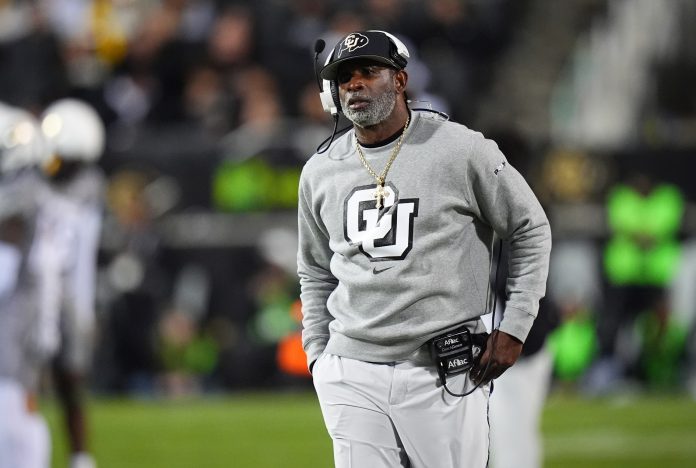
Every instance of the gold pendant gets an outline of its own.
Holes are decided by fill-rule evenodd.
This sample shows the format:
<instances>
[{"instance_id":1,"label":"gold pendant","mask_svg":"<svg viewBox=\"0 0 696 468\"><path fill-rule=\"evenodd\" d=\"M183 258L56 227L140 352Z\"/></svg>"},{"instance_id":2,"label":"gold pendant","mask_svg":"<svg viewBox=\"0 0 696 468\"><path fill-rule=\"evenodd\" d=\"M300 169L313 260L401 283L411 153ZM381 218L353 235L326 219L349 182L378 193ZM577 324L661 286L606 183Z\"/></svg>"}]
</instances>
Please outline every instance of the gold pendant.
<instances>
[{"instance_id":1,"label":"gold pendant","mask_svg":"<svg viewBox=\"0 0 696 468\"><path fill-rule=\"evenodd\" d=\"M387 198L389 194L389 191L384 188L383 184L378 184L374 193L373 196L376 200L376 207L378 210L381 209L382 205L382 200Z\"/></svg>"}]
</instances>

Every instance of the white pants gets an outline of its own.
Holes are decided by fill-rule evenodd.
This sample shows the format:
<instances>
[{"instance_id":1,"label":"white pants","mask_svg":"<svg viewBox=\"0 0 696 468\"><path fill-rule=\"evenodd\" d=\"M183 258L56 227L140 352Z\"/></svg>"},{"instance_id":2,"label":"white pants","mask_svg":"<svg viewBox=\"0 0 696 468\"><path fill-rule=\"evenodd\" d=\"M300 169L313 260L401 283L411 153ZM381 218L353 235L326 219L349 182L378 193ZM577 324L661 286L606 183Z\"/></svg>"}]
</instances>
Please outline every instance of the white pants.
<instances>
[{"instance_id":1,"label":"white pants","mask_svg":"<svg viewBox=\"0 0 696 468\"><path fill-rule=\"evenodd\" d=\"M499 378L495 380L494 389L490 401L491 447L491 468L540 468L543 464L542 441L540 430L540 420L550 381L552 369L552 357L545 348L529 357L521 358Z\"/></svg>"},{"instance_id":2,"label":"white pants","mask_svg":"<svg viewBox=\"0 0 696 468\"><path fill-rule=\"evenodd\" d=\"M453 397L445 392L432 365L411 361L386 364L370 363L323 353L313 367L314 383L327 429L333 441L335 468L387 468L398 467L421 468L483 468L487 465L489 446L488 407L489 385L478 388L468 397ZM447 380L448 388L455 393L461 393L471 384L466 373Z\"/></svg>"},{"instance_id":3,"label":"white pants","mask_svg":"<svg viewBox=\"0 0 696 468\"><path fill-rule=\"evenodd\" d=\"M26 396L21 386L13 381L0 378L0 468L48 468L50 461L50 435L46 423L41 415L29 413L26 408Z\"/></svg>"}]
</instances>

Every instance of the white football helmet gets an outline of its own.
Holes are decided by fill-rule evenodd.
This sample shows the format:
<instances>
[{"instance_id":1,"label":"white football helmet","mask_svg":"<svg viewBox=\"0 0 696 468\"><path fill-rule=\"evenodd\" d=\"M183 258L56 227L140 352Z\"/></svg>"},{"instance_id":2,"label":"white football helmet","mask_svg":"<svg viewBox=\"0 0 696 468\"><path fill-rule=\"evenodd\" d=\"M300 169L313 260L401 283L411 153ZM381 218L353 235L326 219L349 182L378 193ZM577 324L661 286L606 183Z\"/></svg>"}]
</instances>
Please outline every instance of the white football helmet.
<instances>
[{"instance_id":1,"label":"white football helmet","mask_svg":"<svg viewBox=\"0 0 696 468\"><path fill-rule=\"evenodd\" d=\"M95 162L100 158L103 152L105 143L105 130L103 122L94 108L85 102L70 98L65 98L52 103L43 113L41 119L41 128L49 144L53 156L65 161Z\"/></svg>"},{"instance_id":2,"label":"white football helmet","mask_svg":"<svg viewBox=\"0 0 696 468\"><path fill-rule=\"evenodd\" d=\"M26 167L43 165L48 159L50 152L37 119L27 111L0 102L0 173L12 172Z\"/></svg>"}]
</instances>

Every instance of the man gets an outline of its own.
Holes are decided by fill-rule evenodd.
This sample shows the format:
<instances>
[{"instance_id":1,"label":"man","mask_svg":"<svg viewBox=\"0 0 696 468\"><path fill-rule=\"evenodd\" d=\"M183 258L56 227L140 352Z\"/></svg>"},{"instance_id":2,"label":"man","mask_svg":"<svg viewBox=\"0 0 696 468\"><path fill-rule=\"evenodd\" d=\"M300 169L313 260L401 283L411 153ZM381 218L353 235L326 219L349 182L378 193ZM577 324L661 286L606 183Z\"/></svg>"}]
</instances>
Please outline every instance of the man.
<instances>
[{"instance_id":1,"label":"man","mask_svg":"<svg viewBox=\"0 0 696 468\"><path fill-rule=\"evenodd\" d=\"M36 250L41 263L42 283L42 307L44 316L56 316L61 335L61 346L54 363L54 384L65 413L71 452L70 468L93 468L96 464L88 451L86 417L83 400L84 381L90 368L96 319L95 304L97 253L100 239L104 184L103 174L94 164L103 153L105 134L103 123L94 109L84 102L73 99L61 99L51 104L42 114L42 129L53 155L45 166L50 182L50 192L42 202L38 228Z\"/></svg>"},{"instance_id":2,"label":"man","mask_svg":"<svg viewBox=\"0 0 696 468\"><path fill-rule=\"evenodd\" d=\"M37 399L40 371L57 347L57 333L50 327L43 327L46 321L40 314L37 298L39 280L33 253L34 236L40 197L45 186L36 169L46 155L45 146L38 123L30 114L22 110L0 103L0 468L48 468L50 463L50 435L47 425L38 410Z\"/></svg>"},{"instance_id":3,"label":"man","mask_svg":"<svg viewBox=\"0 0 696 468\"><path fill-rule=\"evenodd\" d=\"M432 113L409 110L406 97L408 50L396 37L378 30L350 33L333 48L320 74L335 97L334 103L353 124L353 129L335 141L323 154L314 155L304 167L299 188L299 242L298 263L303 309L303 344L329 434L333 440L336 467L484 467L488 460L487 408L491 381L515 363L544 294L550 248L550 229L545 214L525 180L509 164L493 142L459 124L448 122ZM479 318L488 310L490 257L495 235L511 242L505 318L487 340L486 349L472 368L473 347L461 359L446 361L462 371L450 374L431 358L432 338L442 345L448 333L456 330L463 342L476 341L486 328Z\"/></svg>"}]
</instances>

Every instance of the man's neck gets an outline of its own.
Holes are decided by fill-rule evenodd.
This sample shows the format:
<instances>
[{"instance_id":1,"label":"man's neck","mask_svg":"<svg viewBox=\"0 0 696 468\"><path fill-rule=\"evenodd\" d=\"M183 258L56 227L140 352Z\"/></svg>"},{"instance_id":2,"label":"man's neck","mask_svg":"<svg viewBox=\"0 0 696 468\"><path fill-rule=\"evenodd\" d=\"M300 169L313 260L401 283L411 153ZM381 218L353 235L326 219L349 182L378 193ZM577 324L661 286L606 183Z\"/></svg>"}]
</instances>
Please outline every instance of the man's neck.
<instances>
[{"instance_id":1,"label":"man's neck","mask_svg":"<svg viewBox=\"0 0 696 468\"><path fill-rule=\"evenodd\" d=\"M362 127L354 125L355 132L359 143L366 145L371 145L378 142L386 140L393 135L403 129L409 116L409 112L404 103L398 102L393 111L387 119L375 125L367 127Z\"/></svg>"}]
</instances>

